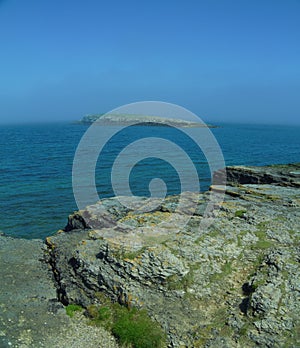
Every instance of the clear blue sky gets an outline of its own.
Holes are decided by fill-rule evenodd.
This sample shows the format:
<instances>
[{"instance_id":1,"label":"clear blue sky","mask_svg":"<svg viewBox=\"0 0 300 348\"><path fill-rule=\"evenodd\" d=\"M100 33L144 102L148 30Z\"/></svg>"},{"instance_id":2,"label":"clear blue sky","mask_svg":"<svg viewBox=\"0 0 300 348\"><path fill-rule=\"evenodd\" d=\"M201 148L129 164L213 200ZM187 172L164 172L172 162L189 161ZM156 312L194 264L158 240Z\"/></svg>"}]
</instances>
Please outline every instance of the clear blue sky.
<instances>
[{"instance_id":1,"label":"clear blue sky","mask_svg":"<svg viewBox=\"0 0 300 348\"><path fill-rule=\"evenodd\" d=\"M0 0L0 122L54 121L79 119L86 114L106 112L123 104L145 100L159 100L178 104L198 114L206 121L227 121L293 124L300 124L300 0L236 0L134 1L18 0Z\"/></svg>"}]
</instances>

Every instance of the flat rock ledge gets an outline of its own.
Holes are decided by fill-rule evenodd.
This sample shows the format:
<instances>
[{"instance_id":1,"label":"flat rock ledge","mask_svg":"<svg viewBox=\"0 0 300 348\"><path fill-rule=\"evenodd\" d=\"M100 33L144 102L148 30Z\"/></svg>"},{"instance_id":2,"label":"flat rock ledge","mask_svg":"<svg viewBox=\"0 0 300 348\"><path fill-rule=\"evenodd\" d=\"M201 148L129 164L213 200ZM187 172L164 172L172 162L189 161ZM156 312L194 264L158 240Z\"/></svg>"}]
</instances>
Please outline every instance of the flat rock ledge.
<instances>
[{"instance_id":1,"label":"flat rock ledge","mask_svg":"<svg viewBox=\"0 0 300 348\"><path fill-rule=\"evenodd\" d=\"M179 196L168 197L160 204L156 199L136 198L126 198L131 204L132 209L125 208L116 197L103 200L69 216L67 227L44 241L25 241L1 237L1 278L5 280L1 296L2 317L0 331L0 342L4 348L10 341L16 347L59 347L60 338L66 335L73 338L73 347L80 346L80 339L75 337L83 336L87 326L83 318L77 322L77 336L74 322L67 317L62 305L79 304L86 308L92 304L100 305L108 299L126 306L146 309L151 318L159 323L167 334L166 346L171 347L276 347L300 347L300 341L300 205L299 186L300 164L262 167L227 167L228 184L223 202L214 201L215 209L204 216L210 193L184 193L185 210L176 211ZM110 347L116 344L108 333L103 330L97 332L99 341L107 343L81 345L87 347ZM30 330L31 343L26 343L26 334L17 344L23 330ZM24 320L18 310L28 310ZM44 329L43 322L49 323L49 329ZM190 210L188 202L197 207ZM38 319L29 320L34 317L33 310Z\"/></svg>"},{"instance_id":2,"label":"flat rock ledge","mask_svg":"<svg viewBox=\"0 0 300 348\"><path fill-rule=\"evenodd\" d=\"M273 165L257 167L253 166L231 166L226 168L227 179L230 184L274 184L284 186L300 187L300 163L294 163L292 164L278 165ZM214 173L216 179L222 175L223 171L221 170Z\"/></svg>"},{"instance_id":3,"label":"flat rock ledge","mask_svg":"<svg viewBox=\"0 0 300 348\"><path fill-rule=\"evenodd\" d=\"M11 238L0 234L0 277L1 281L0 296L0 348L12 347L23 348L31 347L60 348L80 348L84 347L91 348L95 347L112 348L118 347L115 340L105 329L88 326L86 318L79 316L73 320L69 318L63 305L57 298L57 290L53 281L53 275L51 269L45 262L45 243L41 240L30 240Z\"/></svg>"}]
</instances>

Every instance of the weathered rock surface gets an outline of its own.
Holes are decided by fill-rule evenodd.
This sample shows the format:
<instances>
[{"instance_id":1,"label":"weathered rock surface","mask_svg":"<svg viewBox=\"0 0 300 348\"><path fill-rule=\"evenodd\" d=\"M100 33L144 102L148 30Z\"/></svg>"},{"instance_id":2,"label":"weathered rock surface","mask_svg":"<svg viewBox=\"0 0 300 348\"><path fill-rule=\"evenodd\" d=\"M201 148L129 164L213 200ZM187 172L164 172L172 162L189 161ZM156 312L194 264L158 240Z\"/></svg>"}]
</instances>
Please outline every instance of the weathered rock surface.
<instances>
[{"instance_id":1,"label":"weathered rock surface","mask_svg":"<svg viewBox=\"0 0 300 348\"><path fill-rule=\"evenodd\" d=\"M84 306L101 302L104 294L112 300L128 306L134 306L147 309L150 316L159 322L167 333L170 347L252 347L256 345L263 347L300 347L300 258L299 165L287 166L274 166L263 168L228 168L228 178L232 185L227 187L225 198L208 217L203 217L209 194L186 193L185 200L198 201L198 207L192 215L189 210L176 212L178 197L169 197L160 205L154 200L127 198L138 207L147 204L153 207L149 213L141 209L126 210L118 201L118 197L103 200L85 210L77 212L70 216L66 229L47 239L48 261L52 268L60 300L65 304L78 303ZM206 229L201 223L204 218L213 219L213 223ZM184 228L178 228L183 220L189 220Z\"/></svg>"},{"instance_id":2,"label":"weathered rock surface","mask_svg":"<svg viewBox=\"0 0 300 348\"><path fill-rule=\"evenodd\" d=\"M284 186L291 186L300 187L300 163L294 163L296 164L277 165L263 166L259 167L249 166L231 166L226 168L227 178L228 182L232 184L278 184ZM223 172L220 171L213 174L217 177Z\"/></svg>"},{"instance_id":3,"label":"weathered rock surface","mask_svg":"<svg viewBox=\"0 0 300 348\"><path fill-rule=\"evenodd\" d=\"M13 347L36 345L43 346L44 339L48 333L57 331L58 326L68 322L63 306L57 301L56 292L49 269L40 261L44 257L43 244L42 240L23 240L0 236L0 274L1 282L0 305L1 310L0 327L0 347L14 346ZM57 322L53 322L54 313L60 313L56 317Z\"/></svg>"},{"instance_id":4,"label":"weathered rock surface","mask_svg":"<svg viewBox=\"0 0 300 348\"><path fill-rule=\"evenodd\" d=\"M70 320L63 306L58 300L51 272L44 260L45 245L42 240L32 240L16 239L0 235L0 277L1 281L0 296L0 348L15 347L21 348L32 347L36 348L45 347L67 348L74 347L99 347L112 348L117 346L107 332L87 326L84 322ZM83 335L89 334L88 338Z\"/></svg>"}]
</instances>

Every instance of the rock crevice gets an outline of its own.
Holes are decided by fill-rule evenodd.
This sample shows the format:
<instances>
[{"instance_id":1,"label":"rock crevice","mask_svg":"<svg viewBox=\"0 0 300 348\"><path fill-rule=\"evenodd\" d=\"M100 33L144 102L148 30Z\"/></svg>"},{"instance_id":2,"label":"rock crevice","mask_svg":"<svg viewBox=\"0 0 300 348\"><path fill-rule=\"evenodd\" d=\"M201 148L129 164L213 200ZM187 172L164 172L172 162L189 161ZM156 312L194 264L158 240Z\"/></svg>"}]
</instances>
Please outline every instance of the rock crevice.
<instances>
[{"instance_id":1,"label":"rock crevice","mask_svg":"<svg viewBox=\"0 0 300 348\"><path fill-rule=\"evenodd\" d=\"M299 342L299 322L300 314L299 293L300 289L299 252L299 174L300 165L291 165L256 168L240 167L227 167L228 185L224 199L212 213L213 223L207 229L199 228L207 200L207 194L186 193L185 199L199 202L196 211L182 230L167 223L176 208L178 197L168 197L165 203L148 213L128 210L118 206L118 198L105 199L94 205L71 215L65 231L48 238L49 261L54 273L62 303L78 303L85 307L94 304L100 304L103 295L128 307L145 308L153 319L159 322L167 333L170 347L214 347L220 344L225 347L251 347L255 344L264 347L298 346ZM176 216L179 222L189 214L188 210ZM148 199L147 204L155 203Z\"/></svg>"}]
</instances>

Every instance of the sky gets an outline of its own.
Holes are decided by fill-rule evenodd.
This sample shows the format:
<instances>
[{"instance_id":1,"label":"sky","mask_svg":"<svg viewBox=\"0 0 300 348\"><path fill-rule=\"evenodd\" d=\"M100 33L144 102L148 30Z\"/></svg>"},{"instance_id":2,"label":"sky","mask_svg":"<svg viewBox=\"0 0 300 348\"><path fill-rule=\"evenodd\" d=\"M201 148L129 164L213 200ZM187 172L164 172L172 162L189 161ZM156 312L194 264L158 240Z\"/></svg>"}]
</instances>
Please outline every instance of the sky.
<instances>
[{"instance_id":1,"label":"sky","mask_svg":"<svg viewBox=\"0 0 300 348\"><path fill-rule=\"evenodd\" d=\"M79 119L87 114L104 113L127 103L152 100L174 103L184 107L200 116L204 121L276 124L300 124L300 0L223 0L105 1L89 0L85 1L69 0L0 0L0 123L70 121Z\"/></svg>"}]
</instances>

